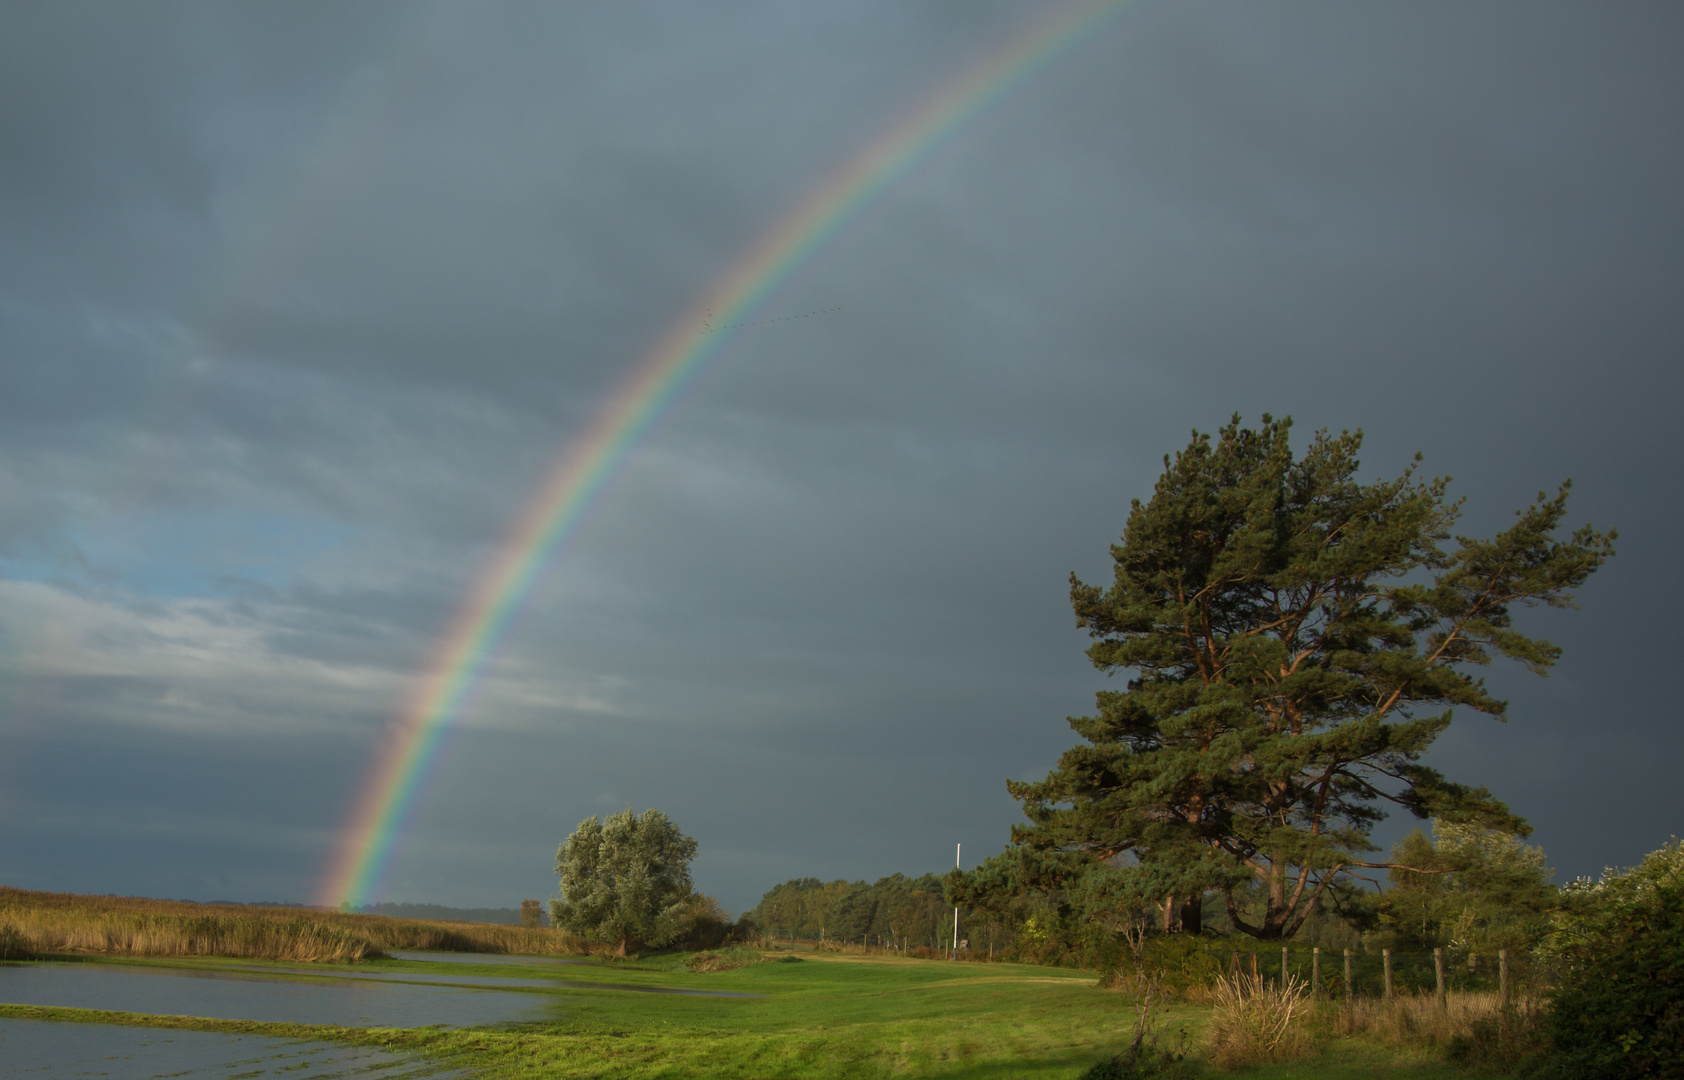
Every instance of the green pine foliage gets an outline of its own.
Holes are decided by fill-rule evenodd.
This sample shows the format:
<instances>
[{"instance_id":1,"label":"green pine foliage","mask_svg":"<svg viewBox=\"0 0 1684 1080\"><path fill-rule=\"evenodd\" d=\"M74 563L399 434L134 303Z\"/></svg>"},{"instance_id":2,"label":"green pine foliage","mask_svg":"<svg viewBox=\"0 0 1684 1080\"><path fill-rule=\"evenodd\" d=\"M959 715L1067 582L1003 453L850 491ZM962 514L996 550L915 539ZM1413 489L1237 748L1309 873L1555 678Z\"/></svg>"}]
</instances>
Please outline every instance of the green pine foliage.
<instances>
[{"instance_id":1,"label":"green pine foliage","mask_svg":"<svg viewBox=\"0 0 1684 1080\"><path fill-rule=\"evenodd\" d=\"M976 891L1034 889L1061 896L1089 921L1116 922L1151 906L1166 927L1202 928L1202 898L1212 890L1225 897L1232 926L1265 941L1292 937L1317 909L1356 901L1355 874L1391 864L1375 860L1369 835L1388 807L1525 835L1528 827L1485 789L1452 782L1419 762L1459 708L1504 720L1506 708L1471 671L1503 656L1543 675L1559 656L1558 647L1515 629L1514 614L1528 606L1571 607L1574 592L1612 553L1613 534L1586 527L1559 537L1569 486L1521 511L1512 526L1487 540L1452 535L1461 504L1447 497L1447 479L1420 480L1411 466L1394 480L1358 481L1360 433L1317 433L1299 457L1289 444L1290 420L1265 417L1258 431L1241 427L1238 416L1214 438L1199 433L1166 467L1149 502L1134 501L1106 588L1070 578L1075 619L1094 639L1087 656L1101 672L1128 675L1126 686L1098 693L1095 714L1069 720L1082 741L1041 781L1008 784L1030 821L1014 829L1012 848L972 877ZM1238 902L1250 894L1263 900L1253 911Z\"/></svg>"}]
</instances>

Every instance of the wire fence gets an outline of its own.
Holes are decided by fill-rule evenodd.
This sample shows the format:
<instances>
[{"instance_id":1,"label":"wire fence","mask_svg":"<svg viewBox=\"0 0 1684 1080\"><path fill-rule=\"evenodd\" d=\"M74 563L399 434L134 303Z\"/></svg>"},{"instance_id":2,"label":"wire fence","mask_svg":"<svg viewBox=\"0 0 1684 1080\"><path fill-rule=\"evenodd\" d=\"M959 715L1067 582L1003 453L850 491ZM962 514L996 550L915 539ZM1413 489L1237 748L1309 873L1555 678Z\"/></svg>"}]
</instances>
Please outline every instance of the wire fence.
<instances>
[{"instance_id":1,"label":"wire fence","mask_svg":"<svg viewBox=\"0 0 1684 1080\"><path fill-rule=\"evenodd\" d=\"M1217 970L1229 976L1257 976L1279 986L1284 976L1302 983L1325 996L1381 997L1398 995L1484 993L1499 994L1505 1001L1534 994L1551 983L1552 969L1529 954L1502 950L1484 953L1446 949L1426 953L1372 950L1281 947L1275 950L1238 950L1208 945L1204 951Z\"/></svg>"},{"instance_id":2,"label":"wire fence","mask_svg":"<svg viewBox=\"0 0 1684 1080\"><path fill-rule=\"evenodd\" d=\"M1205 961L1183 971L1196 983L1217 975L1255 977L1277 987L1285 977L1311 988L1319 996L1330 998L1382 998L1394 996L1493 994L1505 1003L1535 996L1554 983L1555 967L1523 950L1476 951L1448 948L1419 953L1379 948L1276 946L1252 941L1237 949L1230 943L1213 942L1196 947ZM936 946L869 939L825 939L782 928L761 929L763 945L770 948L806 948L975 960L989 959L989 954L976 952L964 941L956 956L945 941Z\"/></svg>"}]
</instances>

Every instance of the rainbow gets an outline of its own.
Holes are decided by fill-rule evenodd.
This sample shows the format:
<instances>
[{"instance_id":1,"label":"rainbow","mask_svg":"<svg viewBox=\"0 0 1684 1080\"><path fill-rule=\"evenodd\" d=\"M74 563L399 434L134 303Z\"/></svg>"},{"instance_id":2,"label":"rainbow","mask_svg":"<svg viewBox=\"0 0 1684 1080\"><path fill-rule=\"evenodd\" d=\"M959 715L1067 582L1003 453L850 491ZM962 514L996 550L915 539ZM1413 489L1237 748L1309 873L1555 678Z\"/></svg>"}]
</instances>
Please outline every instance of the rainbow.
<instances>
[{"instance_id":1,"label":"rainbow","mask_svg":"<svg viewBox=\"0 0 1684 1080\"><path fill-rule=\"evenodd\" d=\"M498 553L482 570L432 652L416 690L390 729L366 778L319 891L318 902L328 905L368 903L381 881L404 822L446 734L525 597L590 504L644 434L731 336L723 330L747 323L796 268L966 122L1101 27L1126 0L1086 0L1063 7L969 69L843 165L765 233L670 328L564 452L513 525Z\"/></svg>"}]
</instances>

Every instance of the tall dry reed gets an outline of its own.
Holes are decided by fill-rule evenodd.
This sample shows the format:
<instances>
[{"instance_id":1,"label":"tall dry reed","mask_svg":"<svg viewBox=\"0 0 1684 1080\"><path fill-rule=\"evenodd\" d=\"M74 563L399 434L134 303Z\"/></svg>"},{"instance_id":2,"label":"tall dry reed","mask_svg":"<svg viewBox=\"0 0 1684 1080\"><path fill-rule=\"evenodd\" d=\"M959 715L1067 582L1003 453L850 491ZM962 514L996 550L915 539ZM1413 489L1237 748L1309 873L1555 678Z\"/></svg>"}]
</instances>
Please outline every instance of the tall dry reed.
<instances>
[{"instance_id":1,"label":"tall dry reed","mask_svg":"<svg viewBox=\"0 0 1684 1080\"><path fill-rule=\"evenodd\" d=\"M1216 1009L1209 1032L1211 1062L1225 1068L1298 1060L1309 1053L1312 1047L1308 1021L1314 1017L1315 1005L1307 984L1293 977L1280 985L1257 975L1240 974L1233 977L1218 976L1212 992Z\"/></svg>"},{"instance_id":2,"label":"tall dry reed","mask_svg":"<svg viewBox=\"0 0 1684 1080\"><path fill-rule=\"evenodd\" d=\"M1332 1033L1344 1035L1364 1034L1394 1046L1446 1049L1458 1042L1472 1039L1477 1031L1502 1019L1502 1010L1498 994L1486 992L1449 993L1442 1007L1433 993L1402 994L1389 998L1359 998L1340 1007L1328 1009L1326 1022ZM1529 1001L1521 1001L1511 1015L1529 1016L1536 1006Z\"/></svg>"},{"instance_id":3,"label":"tall dry reed","mask_svg":"<svg viewBox=\"0 0 1684 1080\"><path fill-rule=\"evenodd\" d=\"M28 943L16 929L8 924L0 923L0 960L22 959L27 958L30 954Z\"/></svg>"},{"instance_id":4,"label":"tall dry reed","mask_svg":"<svg viewBox=\"0 0 1684 1080\"><path fill-rule=\"evenodd\" d=\"M38 892L0 887L0 926L11 926L16 938L8 938L10 951L37 954L69 953L138 956L219 956L305 962L353 962L382 956L390 949L567 955L586 952L578 938L555 930L488 924L396 919L379 916L308 909L195 904L189 902Z\"/></svg>"}]
</instances>

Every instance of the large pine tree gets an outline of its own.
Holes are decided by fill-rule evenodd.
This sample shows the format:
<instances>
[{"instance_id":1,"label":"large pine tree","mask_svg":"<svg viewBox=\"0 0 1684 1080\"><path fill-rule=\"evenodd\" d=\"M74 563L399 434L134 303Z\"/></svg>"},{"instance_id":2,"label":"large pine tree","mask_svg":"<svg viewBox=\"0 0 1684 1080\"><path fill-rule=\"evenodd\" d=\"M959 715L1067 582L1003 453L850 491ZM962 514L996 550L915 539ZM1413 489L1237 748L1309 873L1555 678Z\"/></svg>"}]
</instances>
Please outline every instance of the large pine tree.
<instances>
[{"instance_id":1,"label":"large pine tree","mask_svg":"<svg viewBox=\"0 0 1684 1080\"><path fill-rule=\"evenodd\" d=\"M1572 593L1611 553L1614 535L1584 527L1561 540L1553 536L1565 513L1567 485L1518 514L1515 524L1487 541L1450 536L1461 505L1447 500L1445 479L1417 480L1413 467L1397 479L1364 484L1356 479L1361 433L1319 434L1296 459L1289 444L1290 420L1264 416L1260 430L1243 429L1237 416L1214 440L1200 433L1166 468L1149 503L1133 503L1108 589L1070 578L1076 620L1094 639L1087 656L1101 671L1131 673L1126 688L1098 693L1096 714L1069 721L1082 739L1043 781L1009 783L1030 822L1013 830L1014 846L970 882L1055 887L1091 914L1149 902L1196 933L1205 892L1222 891L1235 926L1260 939L1291 937L1316 907L1346 890L1363 868L1382 868L1368 835L1389 802L1414 813L1528 831L1488 790L1453 783L1418 761L1461 707L1502 719L1506 709L1468 669L1501 655L1544 674L1560 649L1513 629L1516 606L1572 607ZM1235 902L1254 888L1261 905Z\"/></svg>"}]
</instances>

